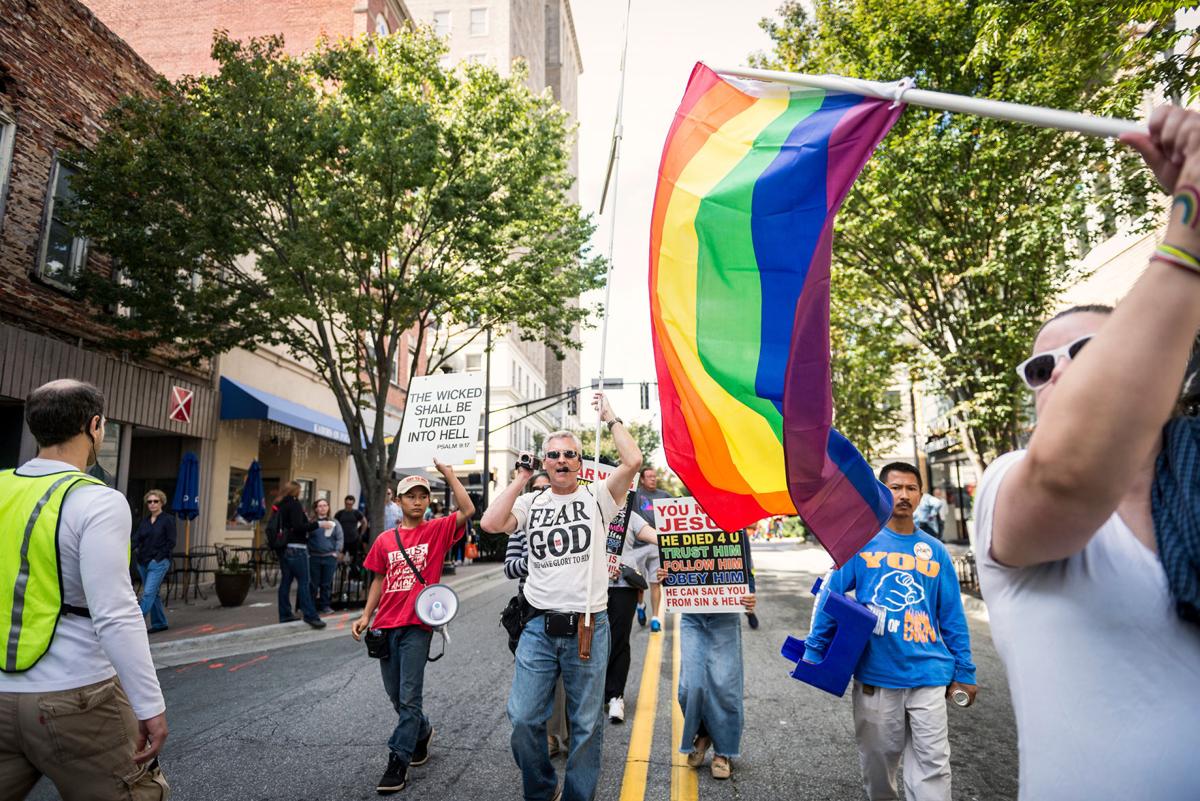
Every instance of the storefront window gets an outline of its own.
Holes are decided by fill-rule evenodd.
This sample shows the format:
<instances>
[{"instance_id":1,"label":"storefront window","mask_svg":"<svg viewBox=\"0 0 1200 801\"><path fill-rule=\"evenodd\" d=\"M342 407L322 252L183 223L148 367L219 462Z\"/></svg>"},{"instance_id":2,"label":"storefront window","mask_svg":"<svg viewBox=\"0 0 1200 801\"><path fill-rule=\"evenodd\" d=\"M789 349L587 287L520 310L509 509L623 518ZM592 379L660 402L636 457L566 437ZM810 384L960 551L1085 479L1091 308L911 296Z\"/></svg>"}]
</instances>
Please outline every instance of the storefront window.
<instances>
[{"instance_id":1,"label":"storefront window","mask_svg":"<svg viewBox=\"0 0 1200 801\"><path fill-rule=\"evenodd\" d=\"M226 524L227 529L250 529L251 525L237 515L237 510L240 504L242 491L248 472L245 468L231 467L228 486Z\"/></svg>"},{"instance_id":2,"label":"storefront window","mask_svg":"<svg viewBox=\"0 0 1200 801\"><path fill-rule=\"evenodd\" d=\"M104 441L97 450L97 463L87 471L92 476L102 480L111 487L116 487L119 464L121 429L122 424L106 420Z\"/></svg>"},{"instance_id":3,"label":"storefront window","mask_svg":"<svg viewBox=\"0 0 1200 801\"><path fill-rule=\"evenodd\" d=\"M297 481L301 489L299 499L306 511L310 510L315 497L315 479L310 479L298 478Z\"/></svg>"}]
</instances>

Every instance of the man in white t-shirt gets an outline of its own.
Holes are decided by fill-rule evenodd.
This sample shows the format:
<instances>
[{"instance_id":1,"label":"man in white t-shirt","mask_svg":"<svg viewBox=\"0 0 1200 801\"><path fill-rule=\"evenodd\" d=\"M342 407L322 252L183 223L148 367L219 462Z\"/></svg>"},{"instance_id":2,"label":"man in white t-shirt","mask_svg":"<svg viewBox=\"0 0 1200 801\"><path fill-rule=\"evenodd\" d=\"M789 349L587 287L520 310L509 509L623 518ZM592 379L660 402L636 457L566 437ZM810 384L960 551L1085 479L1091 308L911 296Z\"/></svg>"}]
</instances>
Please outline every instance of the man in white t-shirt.
<instances>
[{"instance_id":1,"label":"man in white t-shirt","mask_svg":"<svg viewBox=\"0 0 1200 801\"><path fill-rule=\"evenodd\" d=\"M590 801L596 790L602 754L602 705L609 646L607 613L608 585L606 546L608 524L622 506L642 459L638 446L600 392L592 403L611 432L621 460L605 482L582 488L578 483L582 454L579 439L569 431L554 432L546 439L543 466L551 481L550 490L520 494L533 472L532 458L524 453L514 480L491 504L480 521L484 531L526 534L529 552L525 597L535 612L520 637L507 713L513 726L511 741L514 757L522 773L524 797L527 801ZM552 708L555 682L560 673L566 690L570 728L570 748L564 785L557 793L557 776L547 748L546 721Z\"/></svg>"},{"instance_id":2,"label":"man in white t-shirt","mask_svg":"<svg viewBox=\"0 0 1200 801\"><path fill-rule=\"evenodd\" d=\"M104 439L104 397L95 386L74 380L57 380L35 389L26 400L26 422L39 446L38 456L13 471L0 472L0 599L5 613L0 652L0 798L23 799L43 774L55 784L64 801L165 797L167 787L155 759L167 736L165 705L151 658L144 621L130 582L128 566L131 523L129 506L121 494L86 474Z\"/></svg>"},{"instance_id":3,"label":"man in white t-shirt","mask_svg":"<svg viewBox=\"0 0 1200 801\"><path fill-rule=\"evenodd\" d=\"M1200 775L1195 764L1200 748L1200 627L1179 618L1159 545L1170 532L1157 526L1164 499L1151 493L1160 469L1176 467L1171 457L1155 465L1169 433L1189 421L1171 421L1200 318L1200 232L1196 226L1196 201L1200 194L1200 114L1164 105L1154 111L1147 133L1121 136L1140 151L1175 201L1162 245L1118 308L1075 306L1044 324L1018 374L1035 393L1038 422L1027 449L997 458L982 477L976 503L976 543L981 587L989 609L993 639L1007 669L1018 730L1021 801L1119 799L1191 801L1200 797ZM1193 465L1188 487L1200 481Z\"/></svg>"}]
</instances>

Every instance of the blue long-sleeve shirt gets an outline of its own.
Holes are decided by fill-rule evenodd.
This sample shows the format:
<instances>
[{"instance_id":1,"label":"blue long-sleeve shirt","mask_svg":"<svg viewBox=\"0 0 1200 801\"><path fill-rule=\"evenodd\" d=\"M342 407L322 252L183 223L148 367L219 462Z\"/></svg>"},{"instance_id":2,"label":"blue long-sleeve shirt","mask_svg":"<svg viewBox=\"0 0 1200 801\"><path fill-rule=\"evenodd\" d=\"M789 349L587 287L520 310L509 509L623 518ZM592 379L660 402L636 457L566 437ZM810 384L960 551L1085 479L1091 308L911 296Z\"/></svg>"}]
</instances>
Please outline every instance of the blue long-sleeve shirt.
<instances>
[{"instance_id":1,"label":"blue long-sleeve shirt","mask_svg":"<svg viewBox=\"0 0 1200 801\"><path fill-rule=\"evenodd\" d=\"M829 591L844 593L854 589L856 599L869 607L879 618L854 674L864 684L896 689L948 685L953 681L975 685L975 667L971 658L969 635L957 578L949 553L941 542L921 531L909 535L899 534L885 527L849 562L834 572L827 584ZM805 647L817 659L827 648L837 624L820 606Z\"/></svg>"}]
</instances>

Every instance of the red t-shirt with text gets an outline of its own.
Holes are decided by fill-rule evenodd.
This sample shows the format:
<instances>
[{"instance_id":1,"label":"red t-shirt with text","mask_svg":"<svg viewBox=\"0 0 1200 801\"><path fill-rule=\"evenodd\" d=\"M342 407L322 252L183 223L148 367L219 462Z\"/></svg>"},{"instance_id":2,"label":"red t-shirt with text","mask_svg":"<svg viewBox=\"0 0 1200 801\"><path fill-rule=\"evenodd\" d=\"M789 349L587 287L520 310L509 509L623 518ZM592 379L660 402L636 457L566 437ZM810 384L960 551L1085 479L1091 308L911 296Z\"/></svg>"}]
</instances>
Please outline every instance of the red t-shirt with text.
<instances>
[{"instance_id":1,"label":"red t-shirt with text","mask_svg":"<svg viewBox=\"0 0 1200 801\"><path fill-rule=\"evenodd\" d=\"M465 525L456 528L457 513L424 522L416 528L399 528L382 532L376 539L364 562L365 567L382 577L383 587L381 598L372 625L375 629L389 629L407 626L417 626L429 630L429 626L421 623L415 612L415 601L423 587L397 546L394 531L398 531L405 550L428 586L440 581L445 555L452 543L465 533Z\"/></svg>"}]
</instances>

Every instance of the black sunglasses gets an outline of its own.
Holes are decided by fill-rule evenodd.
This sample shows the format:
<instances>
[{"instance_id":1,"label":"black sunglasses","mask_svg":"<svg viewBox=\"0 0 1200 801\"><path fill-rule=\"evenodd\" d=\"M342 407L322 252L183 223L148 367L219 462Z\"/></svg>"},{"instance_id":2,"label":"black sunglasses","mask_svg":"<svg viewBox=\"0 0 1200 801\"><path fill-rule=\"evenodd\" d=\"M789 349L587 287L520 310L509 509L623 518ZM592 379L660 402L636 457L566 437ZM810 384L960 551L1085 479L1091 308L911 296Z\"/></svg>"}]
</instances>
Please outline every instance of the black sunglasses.
<instances>
[{"instance_id":1,"label":"black sunglasses","mask_svg":"<svg viewBox=\"0 0 1200 801\"><path fill-rule=\"evenodd\" d=\"M545 451L545 458L551 460L557 460L561 456L569 460L577 458L579 456L578 452L571 450L565 450L561 451L555 450Z\"/></svg>"},{"instance_id":2,"label":"black sunglasses","mask_svg":"<svg viewBox=\"0 0 1200 801\"><path fill-rule=\"evenodd\" d=\"M1093 336L1085 335L1059 348L1034 355L1017 366L1017 373L1030 389L1036 390L1048 383L1060 358L1073 360Z\"/></svg>"}]
</instances>

